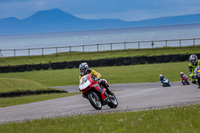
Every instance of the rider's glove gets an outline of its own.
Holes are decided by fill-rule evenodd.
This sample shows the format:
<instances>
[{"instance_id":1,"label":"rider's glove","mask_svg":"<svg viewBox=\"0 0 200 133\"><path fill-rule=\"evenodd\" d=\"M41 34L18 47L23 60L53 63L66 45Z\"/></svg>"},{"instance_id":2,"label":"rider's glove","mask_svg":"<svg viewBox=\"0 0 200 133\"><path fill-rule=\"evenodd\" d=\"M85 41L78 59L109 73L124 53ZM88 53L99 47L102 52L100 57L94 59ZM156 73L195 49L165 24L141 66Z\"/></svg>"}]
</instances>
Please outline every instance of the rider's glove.
<instances>
[{"instance_id":1,"label":"rider's glove","mask_svg":"<svg viewBox=\"0 0 200 133\"><path fill-rule=\"evenodd\" d=\"M100 79L96 77L94 80L97 81L101 80Z\"/></svg>"}]
</instances>

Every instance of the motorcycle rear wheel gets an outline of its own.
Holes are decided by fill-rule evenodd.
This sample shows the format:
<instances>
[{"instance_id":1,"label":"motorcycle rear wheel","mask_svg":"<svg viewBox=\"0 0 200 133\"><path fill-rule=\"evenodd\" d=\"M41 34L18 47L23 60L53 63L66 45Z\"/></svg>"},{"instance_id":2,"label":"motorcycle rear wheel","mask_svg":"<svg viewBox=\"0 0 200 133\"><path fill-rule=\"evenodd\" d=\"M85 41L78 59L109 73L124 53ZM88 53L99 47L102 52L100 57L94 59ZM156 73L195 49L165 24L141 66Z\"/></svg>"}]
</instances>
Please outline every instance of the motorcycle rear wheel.
<instances>
[{"instance_id":1,"label":"motorcycle rear wheel","mask_svg":"<svg viewBox=\"0 0 200 133\"><path fill-rule=\"evenodd\" d=\"M100 99L96 93L94 92L90 92L92 93L88 94L88 99L91 104L95 109L100 110L102 109L102 104Z\"/></svg>"},{"instance_id":2,"label":"motorcycle rear wheel","mask_svg":"<svg viewBox=\"0 0 200 133\"><path fill-rule=\"evenodd\" d=\"M118 106L118 102L116 97L114 95L113 98L111 98L109 103L107 105L111 108L116 108Z\"/></svg>"}]
</instances>

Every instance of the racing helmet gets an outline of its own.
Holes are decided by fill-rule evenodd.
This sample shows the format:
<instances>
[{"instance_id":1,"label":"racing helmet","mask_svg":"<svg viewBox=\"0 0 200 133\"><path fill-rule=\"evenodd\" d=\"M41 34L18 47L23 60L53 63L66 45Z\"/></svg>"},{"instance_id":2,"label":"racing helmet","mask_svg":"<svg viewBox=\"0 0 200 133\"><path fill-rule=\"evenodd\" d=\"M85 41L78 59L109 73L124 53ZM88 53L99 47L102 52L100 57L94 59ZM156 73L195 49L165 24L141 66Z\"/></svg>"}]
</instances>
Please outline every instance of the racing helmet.
<instances>
[{"instance_id":1,"label":"racing helmet","mask_svg":"<svg viewBox=\"0 0 200 133\"><path fill-rule=\"evenodd\" d=\"M88 64L85 62L83 64L82 62L79 66L80 73L84 75L86 74L89 68Z\"/></svg>"},{"instance_id":2,"label":"racing helmet","mask_svg":"<svg viewBox=\"0 0 200 133\"><path fill-rule=\"evenodd\" d=\"M198 58L195 54L191 54L193 55L190 55L189 60L192 65L197 65Z\"/></svg>"},{"instance_id":3,"label":"racing helmet","mask_svg":"<svg viewBox=\"0 0 200 133\"><path fill-rule=\"evenodd\" d=\"M159 77L163 77L162 73L161 75L160 73Z\"/></svg>"},{"instance_id":4,"label":"racing helmet","mask_svg":"<svg viewBox=\"0 0 200 133\"><path fill-rule=\"evenodd\" d=\"M183 75L185 73L181 72L180 71L180 75Z\"/></svg>"}]
</instances>

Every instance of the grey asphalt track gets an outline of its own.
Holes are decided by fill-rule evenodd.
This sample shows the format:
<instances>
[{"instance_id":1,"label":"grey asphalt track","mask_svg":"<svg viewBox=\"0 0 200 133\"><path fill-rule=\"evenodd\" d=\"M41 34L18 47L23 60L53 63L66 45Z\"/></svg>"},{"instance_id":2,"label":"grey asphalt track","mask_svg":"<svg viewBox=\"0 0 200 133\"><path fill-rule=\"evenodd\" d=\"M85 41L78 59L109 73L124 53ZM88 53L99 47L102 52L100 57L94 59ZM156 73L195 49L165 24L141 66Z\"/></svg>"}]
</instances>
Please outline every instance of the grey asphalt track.
<instances>
[{"instance_id":1,"label":"grey asphalt track","mask_svg":"<svg viewBox=\"0 0 200 133\"><path fill-rule=\"evenodd\" d=\"M119 104L116 109L111 109L107 106L103 106L102 110L95 110L90 104L87 99L85 99L80 95L78 95L67 97L55 99L38 102L20 105L6 107L0 108L0 123L13 122L36 119L45 118L65 116L79 115L86 114L92 114L110 112L133 111L152 109L157 108L163 108L175 106L180 106L194 104L200 104L200 90L196 85L192 85L184 86L179 82L172 82L170 87L162 87L160 83L138 83L130 84L132 83L124 84L111 84L110 87L111 90L115 90L114 92L118 100ZM64 86L62 87L54 87L57 88L64 89L70 92L78 92L78 86Z\"/></svg>"}]
</instances>

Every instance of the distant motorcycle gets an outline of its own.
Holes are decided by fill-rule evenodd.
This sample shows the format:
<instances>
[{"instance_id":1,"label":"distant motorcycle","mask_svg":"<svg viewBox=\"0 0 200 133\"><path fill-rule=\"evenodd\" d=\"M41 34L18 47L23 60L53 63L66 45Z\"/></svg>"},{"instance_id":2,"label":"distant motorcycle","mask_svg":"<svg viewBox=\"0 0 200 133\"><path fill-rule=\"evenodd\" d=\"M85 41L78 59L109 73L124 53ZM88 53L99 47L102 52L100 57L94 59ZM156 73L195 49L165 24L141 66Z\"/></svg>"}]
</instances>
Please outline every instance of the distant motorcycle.
<instances>
[{"instance_id":1,"label":"distant motorcycle","mask_svg":"<svg viewBox=\"0 0 200 133\"><path fill-rule=\"evenodd\" d=\"M184 74L182 77L182 81L183 85L190 85L189 81L188 80L188 76Z\"/></svg>"},{"instance_id":2,"label":"distant motorcycle","mask_svg":"<svg viewBox=\"0 0 200 133\"><path fill-rule=\"evenodd\" d=\"M107 105L111 108L116 108L118 105L118 101L114 94L114 96L109 95L106 91L106 88L104 88L101 86L100 85L97 78L93 77L92 74L90 74L83 76L80 80L79 86L79 90L83 93L83 97L88 99L90 103L95 109L100 110L102 109L102 106Z\"/></svg>"},{"instance_id":3,"label":"distant motorcycle","mask_svg":"<svg viewBox=\"0 0 200 133\"><path fill-rule=\"evenodd\" d=\"M168 79L166 77L163 79L163 83L162 86L165 87L170 87L171 86Z\"/></svg>"},{"instance_id":4,"label":"distant motorcycle","mask_svg":"<svg viewBox=\"0 0 200 133\"><path fill-rule=\"evenodd\" d=\"M196 67L194 71L195 81L196 79L196 84L198 85L198 89L200 89L200 65Z\"/></svg>"}]
</instances>

